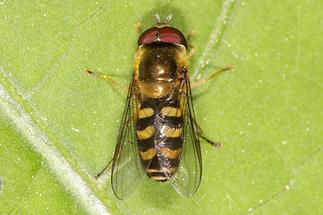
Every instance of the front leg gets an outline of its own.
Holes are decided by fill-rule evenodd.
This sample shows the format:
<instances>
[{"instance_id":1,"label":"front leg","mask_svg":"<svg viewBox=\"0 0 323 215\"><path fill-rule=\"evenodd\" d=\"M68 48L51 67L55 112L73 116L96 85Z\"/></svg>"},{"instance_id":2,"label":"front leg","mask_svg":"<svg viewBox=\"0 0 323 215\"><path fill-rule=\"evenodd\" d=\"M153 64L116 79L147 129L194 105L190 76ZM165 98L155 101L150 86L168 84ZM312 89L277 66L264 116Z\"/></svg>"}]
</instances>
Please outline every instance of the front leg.
<instances>
[{"instance_id":1,"label":"front leg","mask_svg":"<svg viewBox=\"0 0 323 215\"><path fill-rule=\"evenodd\" d=\"M118 86L119 88L123 89L123 91L127 93L128 91L127 87L126 87L122 84L116 81L110 76L100 72L97 72L87 68L85 71L85 73L93 76L98 77L105 80L109 81L114 84Z\"/></svg>"}]
</instances>

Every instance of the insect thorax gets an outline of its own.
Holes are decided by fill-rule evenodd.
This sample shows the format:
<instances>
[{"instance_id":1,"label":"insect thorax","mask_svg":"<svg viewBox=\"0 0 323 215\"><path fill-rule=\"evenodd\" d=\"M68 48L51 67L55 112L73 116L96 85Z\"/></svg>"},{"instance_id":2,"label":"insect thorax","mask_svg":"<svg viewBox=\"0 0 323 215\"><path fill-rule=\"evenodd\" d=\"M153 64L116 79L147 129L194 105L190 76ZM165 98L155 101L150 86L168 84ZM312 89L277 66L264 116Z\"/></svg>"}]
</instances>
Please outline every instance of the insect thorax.
<instances>
[{"instance_id":1,"label":"insect thorax","mask_svg":"<svg viewBox=\"0 0 323 215\"><path fill-rule=\"evenodd\" d=\"M179 45L168 43L153 43L151 44L147 44L139 47L136 57L135 66L134 79L140 93L150 98L161 98L167 95L176 88L178 88L178 80L181 75L184 65L184 54L186 53L186 49L183 45Z\"/></svg>"}]
</instances>

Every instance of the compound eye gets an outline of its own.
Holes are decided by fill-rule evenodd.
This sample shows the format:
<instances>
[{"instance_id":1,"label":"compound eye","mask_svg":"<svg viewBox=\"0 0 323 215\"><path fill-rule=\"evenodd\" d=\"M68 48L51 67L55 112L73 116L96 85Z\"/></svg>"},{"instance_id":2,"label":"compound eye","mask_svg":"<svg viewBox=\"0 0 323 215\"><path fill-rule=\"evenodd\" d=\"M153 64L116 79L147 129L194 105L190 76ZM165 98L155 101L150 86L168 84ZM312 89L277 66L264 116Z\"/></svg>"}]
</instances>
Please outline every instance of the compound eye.
<instances>
[{"instance_id":1,"label":"compound eye","mask_svg":"<svg viewBox=\"0 0 323 215\"><path fill-rule=\"evenodd\" d=\"M159 35L159 28L155 27L148 29L143 33L141 35L138 40L138 44L139 46L145 44L147 44L158 41Z\"/></svg>"},{"instance_id":2,"label":"compound eye","mask_svg":"<svg viewBox=\"0 0 323 215\"><path fill-rule=\"evenodd\" d=\"M175 43L183 45L186 47L186 40L184 36L180 31L175 28L169 27L164 27L160 29L159 28L160 37L160 41L168 43Z\"/></svg>"},{"instance_id":3,"label":"compound eye","mask_svg":"<svg viewBox=\"0 0 323 215\"><path fill-rule=\"evenodd\" d=\"M147 44L155 42L174 43L183 45L187 48L186 40L184 36L180 31L175 28L169 27L164 27L160 28L154 27L145 31L140 37L138 41L138 45L141 46L139 45Z\"/></svg>"}]
</instances>

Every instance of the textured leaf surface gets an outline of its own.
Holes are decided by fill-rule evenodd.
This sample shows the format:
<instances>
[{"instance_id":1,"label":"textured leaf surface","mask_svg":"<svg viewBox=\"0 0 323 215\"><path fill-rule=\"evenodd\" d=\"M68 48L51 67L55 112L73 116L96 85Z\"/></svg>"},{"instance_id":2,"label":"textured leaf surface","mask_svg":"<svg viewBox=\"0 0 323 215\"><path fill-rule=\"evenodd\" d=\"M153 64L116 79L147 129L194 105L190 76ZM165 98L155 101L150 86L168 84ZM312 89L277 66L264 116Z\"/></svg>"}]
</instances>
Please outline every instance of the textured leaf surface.
<instances>
[{"instance_id":1,"label":"textured leaf surface","mask_svg":"<svg viewBox=\"0 0 323 215\"><path fill-rule=\"evenodd\" d=\"M58 182L54 175L46 168L39 155L33 152L26 142L5 119L1 113L0 118L0 133L1 137L0 142L0 178L1 182L0 199L0 210L1 214L72 214L83 214L83 210L72 200L70 196Z\"/></svg>"},{"instance_id":2,"label":"textured leaf surface","mask_svg":"<svg viewBox=\"0 0 323 215\"><path fill-rule=\"evenodd\" d=\"M54 214L107 213L120 214L319 214L323 209L322 185L323 175L322 170L323 96L322 92L323 74L322 52L323 48L323 25L322 4L318 1L272 1L268 2L244 1L174 1L165 4L160 1L100 1L82 3L75 1L44 1L40 2L0 1L0 156L0 212L5 214L11 211L15 214L41 214L47 212ZM132 61L138 35L133 25L140 21L145 29L154 23L152 16L158 12L163 17L169 13L173 14L172 24L187 34L193 30L192 44L196 49L190 69L193 78L205 77L217 68L233 65L236 71L223 73L205 85L194 90L197 119L207 136L222 143L223 147L218 150L202 143L204 169L201 187L192 199L179 197L168 185L145 181L143 186L124 201L118 201L110 191L109 175L97 182L93 177L112 157L124 101L126 95L118 88L101 80L86 76L83 71L88 68L107 73L127 86L132 70ZM63 171L55 166L56 158L68 167ZM50 146L48 151L42 148L44 137ZM80 179L73 181L71 177L75 172ZM40 131L32 136L34 129ZM94 201L87 203L87 197ZM79 186L87 189L78 190Z\"/></svg>"}]
</instances>

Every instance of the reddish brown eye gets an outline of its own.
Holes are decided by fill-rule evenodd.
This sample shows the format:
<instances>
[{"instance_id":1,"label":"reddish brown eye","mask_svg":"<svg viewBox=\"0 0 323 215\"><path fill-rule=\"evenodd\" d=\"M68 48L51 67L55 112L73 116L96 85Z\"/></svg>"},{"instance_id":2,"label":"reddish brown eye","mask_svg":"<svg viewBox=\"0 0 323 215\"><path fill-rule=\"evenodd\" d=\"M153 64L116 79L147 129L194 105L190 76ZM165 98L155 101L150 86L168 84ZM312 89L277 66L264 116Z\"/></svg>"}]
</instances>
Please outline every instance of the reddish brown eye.
<instances>
[{"instance_id":1,"label":"reddish brown eye","mask_svg":"<svg viewBox=\"0 0 323 215\"><path fill-rule=\"evenodd\" d=\"M164 27L159 30L160 34L160 39L162 42L171 43L175 43L184 45L186 48L186 40L184 36L180 31L175 28L169 27Z\"/></svg>"},{"instance_id":2,"label":"reddish brown eye","mask_svg":"<svg viewBox=\"0 0 323 215\"><path fill-rule=\"evenodd\" d=\"M141 35L139 39L138 40L138 45L148 44L154 42L156 42L159 34L159 28L155 27L151 28L147 30L143 33Z\"/></svg>"},{"instance_id":3,"label":"reddish brown eye","mask_svg":"<svg viewBox=\"0 0 323 215\"><path fill-rule=\"evenodd\" d=\"M186 40L184 36L180 31L175 28L169 27L164 27L160 28L154 27L145 31L140 37L138 41L138 45L148 44L151 43L155 42L174 43L181 44L187 47Z\"/></svg>"}]
</instances>

